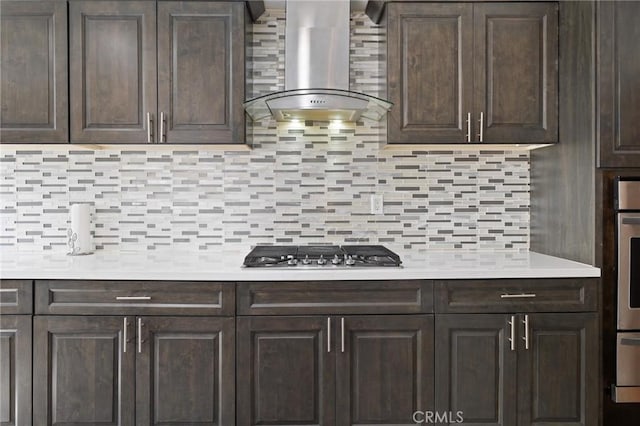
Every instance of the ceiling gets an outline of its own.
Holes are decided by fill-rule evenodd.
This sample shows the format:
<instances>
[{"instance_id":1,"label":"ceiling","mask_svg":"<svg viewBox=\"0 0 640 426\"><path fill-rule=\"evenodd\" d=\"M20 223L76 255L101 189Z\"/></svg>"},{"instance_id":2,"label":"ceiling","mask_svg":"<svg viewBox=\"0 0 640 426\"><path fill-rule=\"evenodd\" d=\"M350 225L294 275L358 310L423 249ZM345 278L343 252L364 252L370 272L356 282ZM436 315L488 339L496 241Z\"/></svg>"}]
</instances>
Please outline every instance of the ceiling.
<instances>
[{"instance_id":1,"label":"ceiling","mask_svg":"<svg viewBox=\"0 0 640 426\"><path fill-rule=\"evenodd\" d=\"M264 0L265 8L269 10L278 9L285 9L285 0ZM360 12L364 11L368 0L350 0L351 6L351 12ZM329 0L332 1L339 1L337 0ZM295 0L288 0L291 1L297 1Z\"/></svg>"}]
</instances>

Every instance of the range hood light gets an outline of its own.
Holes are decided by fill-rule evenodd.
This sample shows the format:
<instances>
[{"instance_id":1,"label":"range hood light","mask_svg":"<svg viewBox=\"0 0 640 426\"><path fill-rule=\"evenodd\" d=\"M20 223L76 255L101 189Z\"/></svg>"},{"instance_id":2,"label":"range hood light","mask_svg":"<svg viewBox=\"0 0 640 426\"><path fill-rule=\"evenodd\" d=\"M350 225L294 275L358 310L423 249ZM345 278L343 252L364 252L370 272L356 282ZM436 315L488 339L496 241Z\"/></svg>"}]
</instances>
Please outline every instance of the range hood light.
<instances>
[{"instance_id":1,"label":"range hood light","mask_svg":"<svg viewBox=\"0 0 640 426\"><path fill-rule=\"evenodd\" d=\"M358 121L362 117L379 121L393 105L389 102L376 97L346 90L332 89L301 89L274 93L260 97L244 103L245 111L255 122L273 116L278 122L285 122L295 118L302 120L324 121L339 120L350 122Z\"/></svg>"}]
</instances>

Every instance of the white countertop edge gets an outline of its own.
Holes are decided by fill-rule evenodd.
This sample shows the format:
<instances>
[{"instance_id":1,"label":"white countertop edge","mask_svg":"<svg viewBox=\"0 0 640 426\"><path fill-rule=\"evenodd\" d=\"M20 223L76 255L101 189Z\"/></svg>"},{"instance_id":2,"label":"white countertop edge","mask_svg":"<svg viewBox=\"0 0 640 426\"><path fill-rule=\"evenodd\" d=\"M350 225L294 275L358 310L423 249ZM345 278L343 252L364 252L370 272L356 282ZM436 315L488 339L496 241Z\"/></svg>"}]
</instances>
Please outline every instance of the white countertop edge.
<instances>
[{"instance_id":1,"label":"white countertop edge","mask_svg":"<svg viewBox=\"0 0 640 426\"><path fill-rule=\"evenodd\" d=\"M322 268L244 268L240 266L246 252L235 251L217 255L209 253L164 253L98 252L89 256L70 257L63 254L10 252L4 251L0 253L0 279L130 280L189 281L300 281L401 280L476 279L595 278L600 277L600 269L586 264L533 252L512 253L486 252L416 252L408 251L401 255L405 265L401 268L360 268L356 269Z\"/></svg>"},{"instance_id":2,"label":"white countertop edge","mask_svg":"<svg viewBox=\"0 0 640 426\"><path fill-rule=\"evenodd\" d=\"M577 269L569 269L559 272L555 270L547 270L531 272L517 272L507 271L500 273L493 271L479 271L475 273L434 273L430 274L417 272L395 274L374 272L373 268L368 268L369 273L364 272L352 273L348 271L341 271L323 272L322 276L316 275L312 272L295 271L284 274L268 273L249 273L245 275L234 272L222 273L213 275L209 273L190 273L187 278L184 273L164 273L157 276L143 271L108 277L103 274L55 274L22 274L0 275L0 279L41 280L108 280L123 281L127 280L146 281L186 281L233 282L250 281L254 282L285 281L352 281L407 280L456 280L479 279L531 279L554 278L600 278L600 272L587 272Z\"/></svg>"}]
</instances>

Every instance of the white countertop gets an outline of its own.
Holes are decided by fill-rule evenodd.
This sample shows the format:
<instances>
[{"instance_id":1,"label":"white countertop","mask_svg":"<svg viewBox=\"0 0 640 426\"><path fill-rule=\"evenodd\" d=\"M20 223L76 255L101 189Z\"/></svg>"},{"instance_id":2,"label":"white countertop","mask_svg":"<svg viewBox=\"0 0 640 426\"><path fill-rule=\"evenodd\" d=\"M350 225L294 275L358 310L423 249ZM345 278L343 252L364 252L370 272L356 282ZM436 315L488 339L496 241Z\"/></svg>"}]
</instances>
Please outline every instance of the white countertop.
<instances>
[{"instance_id":1,"label":"white countertop","mask_svg":"<svg viewBox=\"0 0 640 426\"><path fill-rule=\"evenodd\" d=\"M475 279L522 278L600 277L600 269L589 265L533 252L478 252L401 250L393 247L389 247L401 256L403 268L375 268L298 267L284 268L241 268L244 257L249 251L249 247L245 250L236 249L218 252L142 252L98 251L92 255L71 257L61 253L25 252L5 250L0 251L0 279L66 279L89 280L170 280L193 281L278 281L301 280L369 280L409 279Z\"/></svg>"}]
</instances>

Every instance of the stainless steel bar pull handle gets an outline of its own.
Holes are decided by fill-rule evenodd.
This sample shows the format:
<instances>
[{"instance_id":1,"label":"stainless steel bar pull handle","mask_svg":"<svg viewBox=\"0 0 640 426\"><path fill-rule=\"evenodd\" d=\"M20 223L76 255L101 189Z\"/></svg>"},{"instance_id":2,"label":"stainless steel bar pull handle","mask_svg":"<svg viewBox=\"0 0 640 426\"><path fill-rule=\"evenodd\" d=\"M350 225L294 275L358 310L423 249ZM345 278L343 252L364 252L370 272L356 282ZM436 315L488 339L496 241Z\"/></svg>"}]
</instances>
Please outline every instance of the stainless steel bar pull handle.
<instances>
[{"instance_id":1,"label":"stainless steel bar pull handle","mask_svg":"<svg viewBox=\"0 0 640 426\"><path fill-rule=\"evenodd\" d=\"M499 296L503 299L507 299L524 298L534 298L538 296L534 293L526 293L512 294L506 293Z\"/></svg>"},{"instance_id":2,"label":"stainless steel bar pull handle","mask_svg":"<svg viewBox=\"0 0 640 426\"><path fill-rule=\"evenodd\" d=\"M524 335L523 339L525 343L525 349L528 350L530 345L529 340L529 319L528 315L525 315L523 322L524 326Z\"/></svg>"},{"instance_id":3,"label":"stainless steel bar pull handle","mask_svg":"<svg viewBox=\"0 0 640 426\"><path fill-rule=\"evenodd\" d=\"M138 331L137 335L138 339L138 353L142 353L142 345L143 341L142 336L142 328L144 324L143 323L142 318L138 318Z\"/></svg>"},{"instance_id":4,"label":"stainless steel bar pull handle","mask_svg":"<svg viewBox=\"0 0 640 426\"><path fill-rule=\"evenodd\" d=\"M159 138L159 142L166 142L165 129L165 116L164 112L160 112L160 125Z\"/></svg>"},{"instance_id":5,"label":"stainless steel bar pull handle","mask_svg":"<svg viewBox=\"0 0 640 426\"><path fill-rule=\"evenodd\" d=\"M130 301L147 300L151 300L151 296L118 296L117 295L116 300L123 301Z\"/></svg>"},{"instance_id":6,"label":"stainless steel bar pull handle","mask_svg":"<svg viewBox=\"0 0 640 426\"><path fill-rule=\"evenodd\" d=\"M510 347L511 351L515 351L515 337L516 325L515 316L512 315L510 321L509 320L510 330L510 338L509 336Z\"/></svg>"},{"instance_id":7,"label":"stainless steel bar pull handle","mask_svg":"<svg viewBox=\"0 0 640 426\"><path fill-rule=\"evenodd\" d=\"M479 125L479 135L478 133L479 138L479 142L483 142L483 131L484 113L482 112L480 112Z\"/></svg>"},{"instance_id":8,"label":"stainless steel bar pull handle","mask_svg":"<svg viewBox=\"0 0 640 426\"><path fill-rule=\"evenodd\" d=\"M147 141L148 143L152 143L153 142L152 137L152 122L153 122L150 111L147 114Z\"/></svg>"},{"instance_id":9,"label":"stainless steel bar pull handle","mask_svg":"<svg viewBox=\"0 0 640 426\"><path fill-rule=\"evenodd\" d=\"M466 121L467 127L466 140L467 142L471 142L471 114L472 113L468 112Z\"/></svg>"},{"instance_id":10,"label":"stainless steel bar pull handle","mask_svg":"<svg viewBox=\"0 0 640 426\"><path fill-rule=\"evenodd\" d=\"M345 351L345 319L343 316L341 319L341 352L344 353Z\"/></svg>"},{"instance_id":11,"label":"stainless steel bar pull handle","mask_svg":"<svg viewBox=\"0 0 640 426\"><path fill-rule=\"evenodd\" d=\"M127 344L128 340L127 335L127 330L128 324L127 317L124 317L123 322L123 353L126 353L127 351Z\"/></svg>"},{"instance_id":12,"label":"stainless steel bar pull handle","mask_svg":"<svg viewBox=\"0 0 640 426\"><path fill-rule=\"evenodd\" d=\"M327 352L330 353L331 351L331 317L327 317Z\"/></svg>"}]
</instances>

